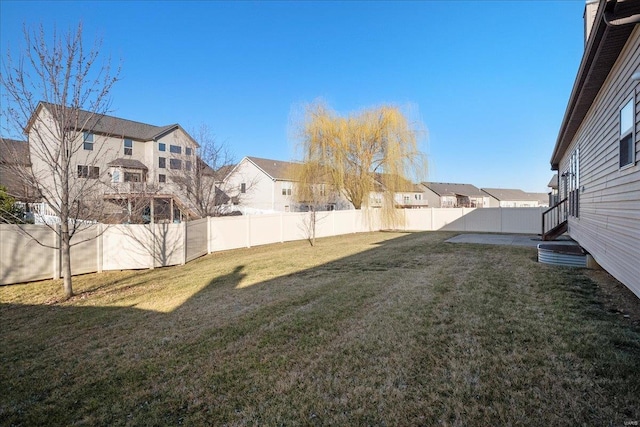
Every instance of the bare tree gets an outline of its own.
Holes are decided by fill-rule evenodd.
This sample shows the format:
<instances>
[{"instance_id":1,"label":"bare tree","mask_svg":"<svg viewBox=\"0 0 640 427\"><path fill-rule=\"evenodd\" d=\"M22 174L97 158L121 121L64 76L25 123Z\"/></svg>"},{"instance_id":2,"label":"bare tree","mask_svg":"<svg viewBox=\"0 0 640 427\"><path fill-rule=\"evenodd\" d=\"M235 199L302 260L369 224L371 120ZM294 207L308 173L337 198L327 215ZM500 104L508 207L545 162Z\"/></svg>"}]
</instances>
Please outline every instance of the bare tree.
<instances>
[{"instance_id":1,"label":"bare tree","mask_svg":"<svg viewBox=\"0 0 640 427\"><path fill-rule=\"evenodd\" d=\"M194 161L186 162L181 169L173 171L171 178L179 187L188 200L191 206L200 217L217 216L224 214L224 208L230 197L226 194L223 179L235 164L234 159L227 145L216 138L210 128L205 124L201 124L198 128L191 130L190 134L198 142L199 146L196 150Z\"/></svg>"},{"instance_id":2,"label":"bare tree","mask_svg":"<svg viewBox=\"0 0 640 427\"><path fill-rule=\"evenodd\" d=\"M51 226L59 236L62 259L62 270L64 293L67 298L73 295L70 252L71 238L92 220L98 218L103 205L100 176L106 172L94 166L99 158L106 155L97 141L88 141L87 137L108 111L110 91L118 79L120 69L112 71L109 59L103 60L101 56L101 44L98 40L90 49L86 49L83 40L83 28L81 23L77 28L60 36L55 30L48 38L42 25L34 31L24 27L25 50L15 59L9 51L3 63L0 81L4 90L3 116L12 133L23 132L29 136L31 167L24 175L23 179L35 188L41 198L59 218L60 226ZM82 157L82 166L78 166L78 157ZM92 144L90 151L86 149L86 144Z\"/></svg>"},{"instance_id":3,"label":"bare tree","mask_svg":"<svg viewBox=\"0 0 640 427\"><path fill-rule=\"evenodd\" d=\"M385 106L369 109L343 117L334 112L321 102L316 102L305 107L303 119L297 126L297 135L302 153L302 162L309 170L302 174L308 181L310 177L320 174L327 183L344 194L357 210L368 205L371 194L381 188L383 193L383 220L387 223L394 222L395 216L394 194L405 187L408 179L417 179L426 172L426 162L424 154L418 150L418 140L422 126L417 122L411 123L397 106Z\"/></svg>"}]
</instances>

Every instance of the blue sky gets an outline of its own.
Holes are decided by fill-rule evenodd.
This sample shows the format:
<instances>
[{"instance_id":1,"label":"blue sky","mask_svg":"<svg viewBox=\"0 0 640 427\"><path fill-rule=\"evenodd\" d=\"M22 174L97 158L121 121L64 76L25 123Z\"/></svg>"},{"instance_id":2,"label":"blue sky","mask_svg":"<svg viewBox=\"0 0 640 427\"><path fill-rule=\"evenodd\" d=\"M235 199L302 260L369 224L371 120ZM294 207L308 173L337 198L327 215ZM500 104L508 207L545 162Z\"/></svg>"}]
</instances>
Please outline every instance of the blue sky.
<instances>
[{"instance_id":1,"label":"blue sky","mask_svg":"<svg viewBox=\"0 0 640 427\"><path fill-rule=\"evenodd\" d=\"M206 122L219 140L227 143L238 160L246 155L284 160L292 159L295 141L289 135L291 117L298 106L321 97L338 112L347 113L389 102L411 110L413 117L422 120L428 132L422 146L429 159L429 181L470 183L480 187L520 188L526 191L546 192L551 173L549 161L583 51L583 0L496 1L332 2L206 2L64 1L48 2L1 0L0 5L0 43L3 59L9 46L14 51L22 45L22 24L67 30L83 20L87 42L103 38L103 52L122 64L121 79L112 92L113 115L156 125L179 123L188 130Z\"/></svg>"}]
</instances>

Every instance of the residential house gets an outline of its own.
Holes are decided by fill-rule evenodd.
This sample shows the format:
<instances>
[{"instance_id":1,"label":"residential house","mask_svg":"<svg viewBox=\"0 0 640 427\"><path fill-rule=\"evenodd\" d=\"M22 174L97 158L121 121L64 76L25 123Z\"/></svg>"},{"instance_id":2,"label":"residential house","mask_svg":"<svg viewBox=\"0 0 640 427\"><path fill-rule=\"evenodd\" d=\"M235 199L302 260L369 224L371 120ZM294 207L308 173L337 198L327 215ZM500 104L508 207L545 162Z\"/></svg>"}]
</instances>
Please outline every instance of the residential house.
<instances>
[{"instance_id":1,"label":"residential house","mask_svg":"<svg viewBox=\"0 0 640 427\"><path fill-rule=\"evenodd\" d=\"M401 209L414 209L425 208L429 206L429 203L424 194L424 189L421 185L415 184L407 180L401 179L401 184L394 194L394 207ZM374 186L375 190L371 192L369 202L369 207L376 208L382 207L385 187L383 183L384 180L382 174L376 174L376 181Z\"/></svg>"},{"instance_id":2,"label":"residential house","mask_svg":"<svg viewBox=\"0 0 640 427\"><path fill-rule=\"evenodd\" d=\"M560 199L567 199L554 207L544 218L543 238L548 239L565 230L605 269L640 297L640 181L640 145L637 140L640 134L640 13L640 0L601 0L587 2L585 17L586 38L585 49L551 158L551 169L559 172L559 187Z\"/></svg>"},{"instance_id":3,"label":"residential house","mask_svg":"<svg viewBox=\"0 0 640 427\"><path fill-rule=\"evenodd\" d=\"M23 202L32 202L38 199L36 190L24 177L29 171L31 166L29 152L29 146L27 142L12 139L0 138L0 185L6 187L8 194L18 201Z\"/></svg>"},{"instance_id":4,"label":"residential house","mask_svg":"<svg viewBox=\"0 0 640 427\"><path fill-rule=\"evenodd\" d=\"M230 197L233 209L246 214L257 214L279 212L287 212L304 211L308 208L305 203L296 200L294 187L296 182L292 179L292 172L297 163L246 156L227 175L222 186ZM322 208L328 210L341 210L350 208L348 201L339 194L329 194L327 201L327 206Z\"/></svg>"},{"instance_id":5,"label":"residential house","mask_svg":"<svg viewBox=\"0 0 640 427\"><path fill-rule=\"evenodd\" d=\"M156 126L107 115L99 115L84 111L80 111L75 121L69 125L73 127L79 140L74 142L71 157L73 176L70 177L72 190L76 188L90 189L93 200L85 203L97 203L100 198L105 206L101 220L130 221L136 212L142 219L161 221L175 221L195 214L178 183L180 175L191 170L196 157L197 142L178 124ZM59 106L40 101L26 128L31 155L32 170L43 190L54 198L57 191L46 154L57 146L57 140L50 131L53 118L65 111Z\"/></svg>"},{"instance_id":6,"label":"residential house","mask_svg":"<svg viewBox=\"0 0 640 427\"><path fill-rule=\"evenodd\" d=\"M489 206L489 196L476 187L470 184L447 183L433 182L423 182L421 187L424 187L424 195L429 207L445 208L466 207L480 208Z\"/></svg>"},{"instance_id":7,"label":"residential house","mask_svg":"<svg viewBox=\"0 0 640 427\"><path fill-rule=\"evenodd\" d=\"M489 196L489 207L538 207L542 206L547 207L549 206L547 193L528 193L518 189L485 188L480 189Z\"/></svg>"}]
</instances>

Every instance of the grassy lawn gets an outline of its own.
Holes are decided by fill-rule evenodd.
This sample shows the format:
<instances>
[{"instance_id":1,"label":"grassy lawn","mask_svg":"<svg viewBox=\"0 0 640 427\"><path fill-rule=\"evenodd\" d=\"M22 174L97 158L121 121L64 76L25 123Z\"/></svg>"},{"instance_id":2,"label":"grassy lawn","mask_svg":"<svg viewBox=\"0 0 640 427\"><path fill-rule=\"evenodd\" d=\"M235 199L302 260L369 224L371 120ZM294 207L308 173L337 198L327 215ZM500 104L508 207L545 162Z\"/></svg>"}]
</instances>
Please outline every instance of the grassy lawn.
<instances>
[{"instance_id":1,"label":"grassy lawn","mask_svg":"<svg viewBox=\"0 0 640 427\"><path fill-rule=\"evenodd\" d=\"M301 241L208 255L184 266L152 270L90 274L74 279L77 297L62 303L60 280L0 287L0 425L479 425L619 425L640 419L640 326L617 312L587 270L543 266L535 261L535 249L443 243L452 233L371 233L319 239L315 248Z\"/></svg>"}]
</instances>

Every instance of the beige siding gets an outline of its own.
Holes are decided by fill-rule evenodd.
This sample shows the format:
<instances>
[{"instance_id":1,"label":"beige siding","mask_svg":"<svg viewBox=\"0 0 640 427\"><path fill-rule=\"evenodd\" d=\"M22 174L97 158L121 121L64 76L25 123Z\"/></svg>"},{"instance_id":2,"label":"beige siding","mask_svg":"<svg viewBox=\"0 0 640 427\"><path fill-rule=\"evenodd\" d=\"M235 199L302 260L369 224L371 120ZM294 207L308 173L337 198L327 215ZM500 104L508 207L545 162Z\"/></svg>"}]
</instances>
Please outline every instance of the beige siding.
<instances>
[{"instance_id":1,"label":"beige siding","mask_svg":"<svg viewBox=\"0 0 640 427\"><path fill-rule=\"evenodd\" d=\"M97 239L100 233L99 225L95 225L87 229L76 232L71 240L71 269L74 274L83 274L98 271L98 263L102 261L98 259L98 247L99 243Z\"/></svg>"},{"instance_id":2,"label":"beige siding","mask_svg":"<svg viewBox=\"0 0 640 427\"><path fill-rule=\"evenodd\" d=\"M640 94L637 81L631 80L631 75L640 68L640 29L636 28L603 86L560 164L560 173L567 170L571 153L579 146L580 152L580 209L579 218L569 218L569 234L591 253L598 263L640 297L640 201L640 145L638 141L640 134ZM618 169L619 125L619 110L633 95L636 101L636 122L635 126L636 162L632 167Z\"/></svg>"}]
</instances>

